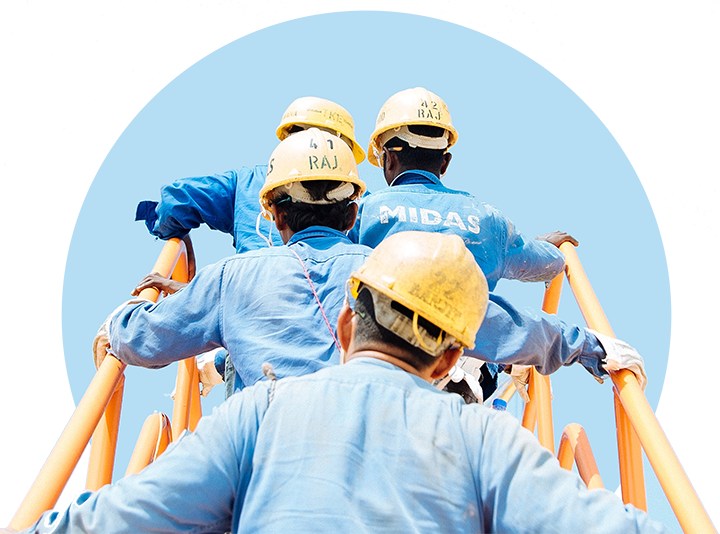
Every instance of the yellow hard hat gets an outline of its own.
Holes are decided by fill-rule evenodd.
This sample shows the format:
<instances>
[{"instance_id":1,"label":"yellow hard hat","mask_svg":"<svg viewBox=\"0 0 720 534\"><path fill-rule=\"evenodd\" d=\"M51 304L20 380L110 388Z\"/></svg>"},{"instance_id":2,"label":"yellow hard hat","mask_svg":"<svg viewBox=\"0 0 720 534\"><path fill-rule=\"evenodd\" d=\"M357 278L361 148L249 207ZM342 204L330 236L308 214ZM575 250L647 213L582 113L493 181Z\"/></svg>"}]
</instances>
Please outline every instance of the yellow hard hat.
<instances>
[{"instance_id":1,"label":"yellow hard hat","mask_svg":"<svg viewBox=\"0 0 720 534\"><path fill-rule=\"evenodd\" d=\"M413 147L417 146L432 149L447 149L457 142L458 134L453 125L447 105L440 97L422 87L418 87L399 92L389 98L382 107L377 117L375 129L371 136L368 151L368 161L378 167L383 145L389 139L396 136L406 141ZM435 126L446 130L447 134L440 138L430 138L414 134L406 128L413 125Z\"/></svg>"},{"instance_id":2,"label":"yellow hard hat","mask_svg":"<svg viewBox=\"0 0 720 534\"><path fill-rule=\"evenodd\" d=\"M347 199L353 200L361 196L366 191L366 185L359 177L354 157L349 147L336 136L316 128L310 128L286 138L276 147L270 158L265 183L261 189L259 195L264 217L270 221L269 209L272 198L272 193L281 190L297 201L308 203L327 204ZM313 200L301 182L315 180L330 180L339 182L337 188L328 193L329 200Z\"/></svg>"},{"instance_id":3,"label":"yellow hard hat","mask_svg":"<svg viewBox=\"0 0 720 534\"><path fill-rule=\"evenodd\" d=\"M393 234L379 244L359 269L351 275L349 282L351 292L356 299L362 284L398 303L413 312L413 319L397 313L384 323L379 318L387 314L387 310L377 310L378 300L373 296L376 306L376 321L407 341L438 357L454 340L464 347L473 348L476 335L484 318L488 301L488 286L484 275L461 238L457 235L434 232L406 231ZM439 338L435 339L417 326L419 316L442 330ZM443 340L443 332L452 339Z\"/></svg>"},{"instance_id":4,"label":"yellow hard hat","mask_svg":"<svg viewBox=\"0 0 720 534\"><path fill-rule=\"evenodd\" d=\"M361 163L365 158L365 153L355 139L353 118L343 107L331 101L315 97L303 97L294 101L286 110L277 129L276 134L281 141L288 137L290 129L294 126L299 126L304 128L315 127L334 133L345 141L352 150L356 163Z\"/></svg>"}]
</instances>

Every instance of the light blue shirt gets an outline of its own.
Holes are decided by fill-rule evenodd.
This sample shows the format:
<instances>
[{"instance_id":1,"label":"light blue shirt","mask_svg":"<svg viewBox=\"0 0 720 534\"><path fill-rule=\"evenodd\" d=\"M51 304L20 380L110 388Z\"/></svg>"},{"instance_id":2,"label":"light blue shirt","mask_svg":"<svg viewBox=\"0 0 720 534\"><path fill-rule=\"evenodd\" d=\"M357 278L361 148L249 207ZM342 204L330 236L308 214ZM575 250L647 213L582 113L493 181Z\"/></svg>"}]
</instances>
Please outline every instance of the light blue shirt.
<instances>
[{"instance_id":1,"label":"light blue shirt","mask_svg":"<svg viewBox=\"0 0 720 534\"><path fill-rule=\"evenodd\" d=\"M235 388L253 384L263 377L261 366L266 361L272 364L278 377L303 375L340 362L333 335L345 296L345 284L350 274L362 265L372 249L352 243L343 233L324 227L311 227L294 235L286 246L268 247L233 256L200 270L189 285L155 304L149 302L127 306L110 321L109 338L113 353L126 364L155 368L223 346L228 350L241 381ZM313 293L313 287L322 305L321 309ZM303 266L310 276L312 287L306 276Z\"/></svg>"},{"instance_id":2,"label":"light blue shirt","mask_svg":"<svg viewBox=\"0 0 720 534\"><path fill-rule=\"evenodd\" d=\"M517 231L513 223L492 206L478 202L471 194L446 188L435 175L425 171L414 170L404 172L395 179L390 187L365 196L361 199L357 222L349 234L353 241L374 248L388 236L401 231L434 231L459 235L473 255L486 276L491 292L501 278L531 282L551 280L564 270L564 257L557 247L547 242L527 238Z\"/></svg>"},{"instance_id":3,"label":"light blue shirt","mask_svg":"<svg viewBox=\"0 0 720 534\"><path fill-rule=\"evenodd\" d=\"M664 527L606 490L588 490L577 475L560 467L556 459L510 415L478 405L466 405L459 396L438 391L423 380L388 363L371 358L359 358L305 377L279 380L269 405L269 383L264 381L232 397L140 474L129 476L94 493L84 492L64 513L46 513L31 532L78 533L224 533L312 533L365 532L394 534L423 532L488 533L536 532L549 533L667 533Z\"/></svg>"},{"instance_id":4,"label":"light blue shirt","mask_svg":"<svg viewBox=\"0 0 720 534\"><path fill-rule=\"evenodd\" d=\"M263 378L261 366L266 361L273 365L278 377L305 375L339 362L339 351L332 336L345 298L347 279L365 260L371 249L353 243L342 233L325 227L312 227L295 234L286 246L264 248L233 256L201 270L187 287L155 304L149 302L125 306L110 322L109 339L113 354L126 364L155 368L223 346L228 350L237 374L236 391ZM506 364L519 363L536 366L541 373L550 374L562 366L579 362L597 377L608 377L600 365L605 353L597 339L585 329L565 323L552 315L519 311L501 297L491 294L486 316L476 338L476 348L466 353L488 362ZM327 323L313 293L314 288L327 318ZM312 281L312 288L306 277L303 264Z\"/></svg>"}]
</instances>

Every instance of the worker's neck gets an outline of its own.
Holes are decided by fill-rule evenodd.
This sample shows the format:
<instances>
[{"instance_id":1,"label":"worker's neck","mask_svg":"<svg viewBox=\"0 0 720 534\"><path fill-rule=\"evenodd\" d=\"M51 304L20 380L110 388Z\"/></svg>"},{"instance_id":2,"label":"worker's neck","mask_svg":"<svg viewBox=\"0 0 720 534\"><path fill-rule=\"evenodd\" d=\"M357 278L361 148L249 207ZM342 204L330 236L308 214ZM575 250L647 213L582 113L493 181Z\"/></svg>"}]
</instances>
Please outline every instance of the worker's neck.
<instances>
[{"instance_id":1,"label":"worker's neck","mask_svg":"<svg viewBox=\"0 0 720 534\"><path fill-rule=\"evenodd\" d=\"M359 350L346 354L345 358L345 362L348 362L353 359L361 357L369 357L388 362L402 369L407 372L415 375L429 382L432 382L431 369L427 369L420 371L405 361L386 353L375 350Z\"/></svg>"},{"instance_id":2,"label":"worker's neck","mask_svg":"<svg viewBox=\"0 0 720 534\"><path fill-rule=\"evenodd\" d=\"M286 226L281 230L279 230L279 233L284 244L287 244L290 240L295 234L295 232L291 230L288 226Z\"/></svg>"},{"instance_id":3,"label":"worker's neck","mask_svg":"<svg viewBox=\"0 0 720 534\"><path fill-rule=\"evenodd\" d=\"M440 174L435 170L422 169L414 167L404 167L392 172L385 172L386 181L390 186L396 178L405 172L412 171L420 171L429 172L435 175L439 180Z\"/></svg>"}]
</instances>

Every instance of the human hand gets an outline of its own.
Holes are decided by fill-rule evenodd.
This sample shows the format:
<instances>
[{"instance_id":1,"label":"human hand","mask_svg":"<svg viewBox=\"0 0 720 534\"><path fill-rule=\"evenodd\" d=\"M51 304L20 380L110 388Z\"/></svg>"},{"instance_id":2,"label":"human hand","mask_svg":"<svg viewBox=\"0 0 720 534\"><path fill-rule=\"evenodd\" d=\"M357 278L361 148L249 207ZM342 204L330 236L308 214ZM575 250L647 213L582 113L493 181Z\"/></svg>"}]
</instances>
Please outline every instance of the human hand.
<instances>
[{"instance_id":1,"label":"human hand","mask_svg":"<svg viewBox=\"0 0 720 534\"><path fill-rule=\"evenodd\" d=\"M529 403L530 399L527 390L527 386L529 382L530 375L532 371L533 366L516 364L512 364L511 368L509 373L518 393L525 403Z\"/></svg>"},{"instance_id":2,"label":"human hand","mask_svg":"<svg viewBox=\"0 0 720 534\"><path fill-rule=\"evenodd\" d=\"M196 271L196 264L194 250L191 239L190 238L190 234L185 235L182 239L186 246L187 255L188 271L188 282L194 278Z\"/></svg>"},{"instance_id":3,"label":"human hand","mask_svg":"<svg viewBox=\"0 0 720 534\"><path fill-rule=\"evenodd\" d=\"M143 278L132 292L131 295L136 296L140 294L144 289L151 288L158 290L164 296L175 293L187 285L161 276L159 273L155 272L147 275Z\"/></svg>"},{"instance_id":4,"label":"human hand","mask_svg":"<svg viewBox=\"0 0 720 534\"><path fill-rule=\"evenodd\" d=\"M215 356L220 348L198 356L196 362L197 364L199 380L202 385L200 393L201 397L207 397L213 387L224 382L224 377L218 373L215 363Z\"/></svg>"},{"instance_id":5,"label":"human hand","mask_svg":"<svg viewBox=\"0 0 720 534\"><path fill-rule=\"evenodd\" d=\"M534 239L548 242L558 247L565 242L571 242L574 246L578 246L579 242L573 237L569 234L560 231L552 232L538 236Z\"/></svg>"},{"instance_id":6,"label":"human hand","mask_svg":"<svg viewBox=\"0 0 720 534\"><path fill-rule=\"evenodd\" d=\"M602 367L607 371L616 371L622 369L626 369L634 373L642 390L646 388L648 379L644 367L644 363L643 359L635 349L623 341L600 333L590 329L586 329L596 337L602 346L606 354L606 359L602 363Z\"/></svg>"}]
</instances>

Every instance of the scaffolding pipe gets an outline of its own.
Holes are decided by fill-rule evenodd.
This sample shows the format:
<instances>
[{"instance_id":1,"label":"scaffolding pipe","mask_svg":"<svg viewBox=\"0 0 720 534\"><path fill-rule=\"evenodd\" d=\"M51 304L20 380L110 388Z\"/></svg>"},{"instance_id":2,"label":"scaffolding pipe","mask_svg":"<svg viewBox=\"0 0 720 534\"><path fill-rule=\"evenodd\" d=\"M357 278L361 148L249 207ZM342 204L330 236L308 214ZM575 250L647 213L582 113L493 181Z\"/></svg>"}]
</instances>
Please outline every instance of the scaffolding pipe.
<instances>
[{"instance_id":1,"label":"scaffolding pipe","mask_svg":"<svg viewBox=\"0 0 720 534\"><path fill-rule=\"evenodd\" d=\"M167 447L171 441L170 422L166 414L154 413L147 418L142 428L137 442L126 471L125 476L138 473L157 458Z\"/></svg>"},{"instance_id":2,"label":"scaffolding pipe","mask_svg":"<svg viewBox=\"0 0 720 534\"><path fill-rule=\"evenodd\" d=\"M674 512L683 531L687 534L717 532L675 454L640 387L635 377L630 371L622 370L610 373L618 400L623 409L619 411L626 415L635 431L635 439L639 440ZM565 255L569 282L584 316L590 327L604 334L612 335L612 331L583 270L574 247L567 242L560 247ZM644 498L644 484L641 490Z\"/></svg>"},{"instance_id":3,"label":"scaffolding pipe","mask_svg":"<svg viewBox=\"0 0 720 534\"><path fill-rule=\"evenodd\" d=\"M568 470L572 470L573 462L577 465L579 475L586 484L589 489L598 489L604 487L588 438L582 426L575 423L571 423L565 427L559 444L557 457L561 467Z\"/></svg>"},{"instance_id":4,"label":"scaffolding pipe","mask_svg":"<svg viewBox=\"0 0 720 534\"><path fill-rule=\"evenodd\" d=\"M16 513L8 527L19 531L28 528L38 520L41 514L55 505L89 441L92 434L121 378L125 365L112 356L108 356L104 360L76 409Z\"/></svg>"}]
</instances>

